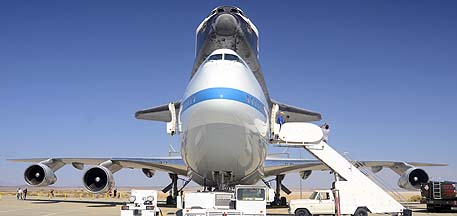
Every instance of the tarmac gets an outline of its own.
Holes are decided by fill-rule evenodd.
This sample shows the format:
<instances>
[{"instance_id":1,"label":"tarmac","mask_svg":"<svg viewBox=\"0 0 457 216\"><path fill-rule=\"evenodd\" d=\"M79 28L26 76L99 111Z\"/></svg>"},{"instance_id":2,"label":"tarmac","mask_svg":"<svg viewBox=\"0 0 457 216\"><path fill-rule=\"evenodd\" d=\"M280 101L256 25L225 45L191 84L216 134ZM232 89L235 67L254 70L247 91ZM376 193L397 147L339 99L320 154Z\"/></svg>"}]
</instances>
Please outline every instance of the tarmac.
<instances>
[{"instance_id":1,"label":"tarmac","mask_svg":"<svg viewBox=\"0 0 457 216\"><path fill-rule=\"evenodd\" d=\"M27 200L17 200L15 196L3 196L0 200L0 216L57 216L61 215L66 216L92 216L90 215L116 216L120 216L120 206L124 203L101 199L95 200L89 200L69 199L65 200L61 199L40 199L31 197ZM427 213L424 205L416 204L411 204L410 207L413 211L413 215L418 216L446 216L457 215L457 211L445 213ZM287 215L287 208L269 208L267 211L268 215ZM163 215L174 215L177 209L164 206L160 206Z\"/></svg>"}]
</instances>

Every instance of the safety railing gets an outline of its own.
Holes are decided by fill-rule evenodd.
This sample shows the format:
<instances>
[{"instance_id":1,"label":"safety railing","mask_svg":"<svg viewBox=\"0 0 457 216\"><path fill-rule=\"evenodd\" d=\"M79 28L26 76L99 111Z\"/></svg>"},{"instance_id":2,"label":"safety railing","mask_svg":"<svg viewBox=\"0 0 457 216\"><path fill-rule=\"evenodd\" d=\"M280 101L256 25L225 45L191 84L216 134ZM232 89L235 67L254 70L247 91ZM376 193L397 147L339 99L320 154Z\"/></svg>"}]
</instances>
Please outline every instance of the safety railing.
<instances>
[{"instance_id":1,"label":"safety railing","mask_svg":"<svg viewBox=\"0 0 457 216\"><path fill-rule=\"evenodd\" d=\"M397 200L404 203L408 201L406 197L405 197L400 193L392 187L383 179L374 172L373 171L370 167L366 166L363 162L351 159L347 153L344 153L345 158L349 161L363 173L385 191L388 192Z\"/></svg>"}]
</instances>

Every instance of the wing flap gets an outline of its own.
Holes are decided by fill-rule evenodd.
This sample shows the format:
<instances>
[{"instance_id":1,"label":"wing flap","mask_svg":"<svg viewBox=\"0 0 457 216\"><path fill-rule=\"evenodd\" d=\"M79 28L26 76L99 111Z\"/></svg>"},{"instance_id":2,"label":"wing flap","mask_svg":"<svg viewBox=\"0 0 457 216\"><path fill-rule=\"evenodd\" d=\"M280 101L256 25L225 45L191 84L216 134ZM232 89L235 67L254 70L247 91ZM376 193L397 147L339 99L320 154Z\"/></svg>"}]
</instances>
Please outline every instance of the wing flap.
<instances>
[{"instance_id":1,"label":"wing flap","mask_svg":"<svg viewBox=\"0 0 457 216\"><path fill-rule=\"evenodd\" d=\"M280 112L284 112L286 118L286 122L307 122L320 121L322 118L321 114L317 112L312 111L282 103L272 99L271 102L275 104L278 104Z\"/></svg>"},{"instance_id":2,"label":"wing flap","mask_svg":"<svg viewBox=\"0 0 457 216\"><path fill-rule=\"evenodd\" d=\"M166 104L162 105L138 111L135 114L135 118L145 120L149 120L166 122L170 122L172 118L169 109L169 104ZM180 102L178 101L179 102L174 102L175 110L176 108L176 113L178 113L180 108Z\"/></svg>"}]
</instances>

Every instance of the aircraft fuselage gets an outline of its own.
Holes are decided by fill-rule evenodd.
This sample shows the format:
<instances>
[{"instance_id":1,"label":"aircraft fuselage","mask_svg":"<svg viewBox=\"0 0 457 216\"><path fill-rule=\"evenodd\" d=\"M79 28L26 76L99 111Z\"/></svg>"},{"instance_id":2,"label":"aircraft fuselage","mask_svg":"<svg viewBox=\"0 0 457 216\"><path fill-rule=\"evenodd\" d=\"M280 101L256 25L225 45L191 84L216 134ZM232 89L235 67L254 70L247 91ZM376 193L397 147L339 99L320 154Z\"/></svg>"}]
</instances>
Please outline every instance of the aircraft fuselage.
<instances>
[{"instance_id":1,"label":"aircraft fuselage","mask_svg":"<svg viewBox=\"0 0 457 216\"><path fill-rule=\"evenodd\" d=\"M257 31L253 25L244 17L240 11L235 11L233 7L219 7L197 28L197 36L196 59L191 79L185 91L180 113L183 133L181 150L183 159L189 168L189 177L200 184L210 186L245 184L254 184L263 177L263 166L267 153L267 145L269 133L269 114L270 100L268 94L258 62Z\"/></svg>"}]
</instances>

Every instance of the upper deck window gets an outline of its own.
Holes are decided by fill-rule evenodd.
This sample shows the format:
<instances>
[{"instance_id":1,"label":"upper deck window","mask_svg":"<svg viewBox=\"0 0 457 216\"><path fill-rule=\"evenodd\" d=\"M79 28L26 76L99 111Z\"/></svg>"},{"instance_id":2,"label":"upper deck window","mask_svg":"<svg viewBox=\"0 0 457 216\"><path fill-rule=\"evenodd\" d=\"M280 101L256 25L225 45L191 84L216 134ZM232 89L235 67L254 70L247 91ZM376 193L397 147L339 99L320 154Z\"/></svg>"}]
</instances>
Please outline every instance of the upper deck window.
<instances>
[{"instance_id":1,"label":"upper deck window","mask_svg":"<svg viewBox=\"0 0 457 216\"><path fill-rule=\"evenodd\" d=\"M239 58L238 57L238 56L231 54L225 54L224 57L225 60L228 60L241 62Z\"/></svg>"},{"instance_id":2,"label":"upper deck window","mask_svg":"<svg viewBox=\"0 0 457 216\"><path fill-rule=\"evenodd\" d=\"M222 54L216 54L211 56L207 59L210 60L221 60L222 58Z\"/></svg>"}]
</instances>

